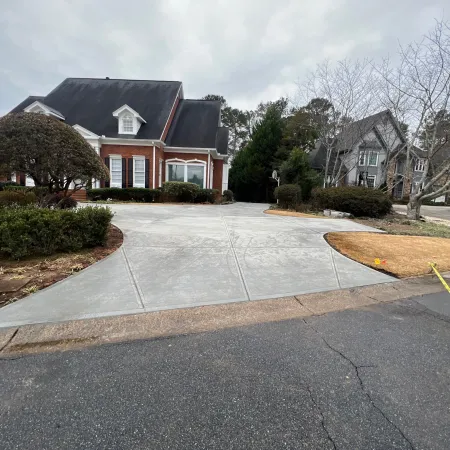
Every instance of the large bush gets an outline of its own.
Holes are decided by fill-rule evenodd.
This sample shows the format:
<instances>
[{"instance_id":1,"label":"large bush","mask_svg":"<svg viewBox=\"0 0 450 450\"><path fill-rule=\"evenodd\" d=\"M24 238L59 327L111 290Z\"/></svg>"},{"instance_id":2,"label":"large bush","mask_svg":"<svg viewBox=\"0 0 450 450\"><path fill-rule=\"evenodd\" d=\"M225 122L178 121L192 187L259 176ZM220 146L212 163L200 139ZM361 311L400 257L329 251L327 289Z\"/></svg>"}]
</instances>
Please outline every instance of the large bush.
<instances>
[{"instance_id":1,"label":"large bush","mask_svg":"<svg viewBox=\"0 0 450 450\"><path fill-rule=\"evenodd\" d=\"M183 202L193 202L200 191L200 187L195 183L183 182L165 182L163 185L163 191L169 200Z\"/></svg>"},{"instance_id":2,"label":"large bush","mask_svg":"<svg viewBox=\"0 0 450 450\"><path fill-rule=\"evenodd\" d=\"M223 201L226 202L232 202L234 198L233 192L230 190L224 190L223 193Z\"/></svg>"},{"instance_id":3,"label":"large bush","mask_svg":"<svg viewBox=\"0 0 450 450\"><path fill-rule=\"evenodd\" d=\"M18 192L5 190L0 192L0 206L11 206L15 205L20 206L24 206L38 203L37 202L37 196L32 192Z\"/></svg>"},{"instance_id":4,"label":"large bush","mask_svg":"<svg viewBox=\"0 0 450 450\"><path fill-rule=\"evenodd\" d=\"M196 195L196 196L194 200L195 203L215 203L217 200L220 192L216 189L200 189Z\"/></svg>"},{"instance_id":5,"label":"large bush","mask_svg":"<svg viewBox=\"0 0 450 450\"><path fill-rule=\"evenodd\" d=\"M161 191L157 189L139 188L99 188L95 189L87 189L87 197L91 200L107 200L109 199L123 201L132 201L153 202L158 200L161 196Z\"/></svg>"},{"instance_id":6,"label":"large bush","mask_svg":"<svg viewBox=\"0 0 450 450\"><path fill-rule=\"evenodd\" d=\"M19 208L0 208L0 251L16 259L32 255L50 255L56 252L76 251L86 247L91 247L106 244L108 229L113 215L109 208L87 207L74 210L62 210L31 207Z\"/></svg>"},{"instance_id":7,"label":"large bush","mask_svg":"<svg viewBox=\"0 0 450 450\"><path fill-rule=\"evenodd\" d=\"M53 193L55 194L50 194L44 197L41 202L41 206L52 208L63 209L71 209L76 208L78 204L77 200L70 196L64 196L63 193Z\"/></svg>"},{"instance_id":8,"label":"large bush","mask_svg":"<svg viewBox=\"0 0 450 450\"><path fill-rule=\"evenodd\" d=\"M293 184L287 184L279 186L275 190L275 195L281 208L292 209L298 204L301 203L301 189L299 185Z\"/></svg>"},{"instance_id":9,"label":"large bush","mask_svg":"<svg viewBox=\"0 0 450 450\"><path fill-rule=\"evenodd\" d=\"M18 183L11 181L3 181L1 182L0 183L0 191L3 191L5 187L10 186L18 186Z\"/></svg>"},{"instance_id":10,"label":"large bush","mask_svg":"<svg viewBox=\"0 0 450 450\"><path fill-rule=\"evenodd\" d=\"M331 209L346 212L358 217L381 217L389 213L392 207L392 203L388 195L380 190L362 187L355 187L345 186L343 187L325 188L315 189L312 194L314 206L320 209Z\"/></svg>"}]
</instances>

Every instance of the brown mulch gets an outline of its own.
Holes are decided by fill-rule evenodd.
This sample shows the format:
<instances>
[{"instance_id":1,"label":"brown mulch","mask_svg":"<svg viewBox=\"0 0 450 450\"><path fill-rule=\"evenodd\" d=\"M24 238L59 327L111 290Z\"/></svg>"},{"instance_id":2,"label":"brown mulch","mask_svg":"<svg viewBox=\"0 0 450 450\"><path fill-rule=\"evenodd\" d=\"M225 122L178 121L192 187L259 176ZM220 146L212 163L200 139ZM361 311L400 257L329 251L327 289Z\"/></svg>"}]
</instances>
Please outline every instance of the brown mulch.
<instances>
[{"instance_id":1,"label":"brown mulch","mask_svg":"<svg viewBox=\"0 0 450 450\"><path fill-rule=\"evenodd\" d=\"M111 254L121 246L123 241L123 235L120 229L111 224L109 231L107 242L105 246L101 246L89 249L85 249L72 253L60 253L50 256L33 257L18 261L4 258L0 258L0 307L4 306L39 290L47 287L59 281L80 271Z\"/></svg>"},{"instance_id":2,"label":"brown mulch","mask_svg":"<svg viewBox=\"0 0 450 450\"><path fill-rule=\"evenodd\" d=\"M328 219L329 217L322 216L298 212L286 210L273 209L269 209L264 211L264 213L272 215L287 216L297 217L304 218L324 218Z\"/></svg>"},{"instance_id":3,"label":"brown mulch","mask_svg":"<svg viewBox=\"0 0 450 450\"><path fill-rule=\"evenodd\" d=\"M441 272L450 271L450 239L436 237L391 235L382 233L360 232L334 232L326 234L326 239L331 246L346 256L370 267L393 275L402 278L423 275L432 272L428 262L437 263L437 269Z\"/></svg>"}]
</instances>

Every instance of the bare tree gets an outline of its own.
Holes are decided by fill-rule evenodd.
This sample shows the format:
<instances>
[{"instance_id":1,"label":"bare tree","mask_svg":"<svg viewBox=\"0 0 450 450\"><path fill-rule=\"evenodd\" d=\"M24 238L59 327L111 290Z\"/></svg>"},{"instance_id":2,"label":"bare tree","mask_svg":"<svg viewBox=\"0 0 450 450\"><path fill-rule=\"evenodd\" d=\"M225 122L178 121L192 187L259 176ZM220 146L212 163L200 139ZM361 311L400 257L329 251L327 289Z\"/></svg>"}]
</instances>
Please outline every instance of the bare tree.
<instances>
[{"instance_id":1,"label":"bare tree","mask_svg":"<svg viewBox=\"0 0 450 450\"><path fill-rule=\"evenodd\" d=\"M383 102L394 114L398 122L408 123L410 130L405 144L406 158L406 169L410 178L411 163L414 158L414 146L421 147L425 161L421 178L416 188L412 190L407 208L408 218L419 219L422 202L432 200L450 192L450 158L443 154L448 144L448 134L441 133L446 122L448 126L448 111L450 95L450 24L442 20L436 22L435 28L419 41L399 49L400 62L396 64L386 58L376 70L379 76L378 91Z\"/></svg>"},{"instance_id":2,"label":"bare tree","mask_svg":"<svg viewBox=\"0 0 450 450\"><path fill-rule=\"evenodd\" d=\"M320 99L324 108L321 118L317 123L320 144L326 148L324 187L338 184L358 163L358 158L349 158L356 143L363 140L367 130L360 120L374 112L377 105L375 87L376 79L371 61L365 59L353 61L347 60L340 61L333 65L328 61L318 64L315 70L309 73L305 83L299 85L300 97L309 104L320 105Z\"/></svg>"}]
</instances>

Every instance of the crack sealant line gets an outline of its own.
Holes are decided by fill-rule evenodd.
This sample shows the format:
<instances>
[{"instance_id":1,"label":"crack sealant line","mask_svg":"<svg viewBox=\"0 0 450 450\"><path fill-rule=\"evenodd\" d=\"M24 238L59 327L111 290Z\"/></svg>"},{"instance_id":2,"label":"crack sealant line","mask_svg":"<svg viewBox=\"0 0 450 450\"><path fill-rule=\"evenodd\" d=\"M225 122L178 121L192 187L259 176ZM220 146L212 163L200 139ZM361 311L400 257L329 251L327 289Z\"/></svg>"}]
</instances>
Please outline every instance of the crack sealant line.
<instances>
[{"instance_id":1,"label":"crack sealant line","mask_svg":"<svg viewBox=\"0 0 450 450\"><path fill-rule=\"evenodd\" d=\"M125 260L128 273L132 285L138 299L138 301L142 309L145 310L145 306L143 302L143 294L132 271L131 265L127 256L123 245L122 244L121 249L121 250Z\"/></svg>"},{"instance_id":2,"label":"crack sealant line","mask_svg":"<svg viewBox=\"0 0 450 450\"><path fill-rule=\"evenodd\" d=\"M334 252L333 248L330 248L331 256L332 261L333 269L335 276L339 289L343 289L342 288L339 276L337 270L334 254Z\"/></svg>"},{"instance_id":3,"label":"crack sealant line","mask_svg":"<svg viewBox=\"0 0 450 450\"><path fill-rule=\"evenodd\" d=\"M248 300L250 301L251 300L248 287L246 282L244 276L242 269L240 266L232 241L230 233L225 219L222 215L222 219L229 241L231 250L233 254L238 271L244 290Z\"/></svg>"}]
</instances>

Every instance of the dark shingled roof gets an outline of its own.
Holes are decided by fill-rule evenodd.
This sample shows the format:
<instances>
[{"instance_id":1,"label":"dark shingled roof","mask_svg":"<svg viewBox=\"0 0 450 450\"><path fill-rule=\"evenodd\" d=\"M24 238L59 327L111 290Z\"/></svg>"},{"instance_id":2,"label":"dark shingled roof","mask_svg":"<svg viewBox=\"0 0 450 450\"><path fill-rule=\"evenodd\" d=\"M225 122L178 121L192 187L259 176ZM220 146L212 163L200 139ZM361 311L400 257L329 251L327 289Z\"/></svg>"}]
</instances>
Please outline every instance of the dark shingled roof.
<instances>
[{"instance_id":1,"label":"dark shingled roof","mask_svg":"<svg viewBox=\"0 0 450 450\"><path fill-rule=\"evenodd\" d=\"M29 96L18 105L11 111L9 112L13 113L24 112L22 111L36 101L43 102L45 98L44 96Z\"/></svg>"},{"instance_id":2,"label":"dark shingled roof","mask_svg":"<svg viewBox=\"0 0 450 450\"><path fill-rule=\"evenodd\" d=\"M219 127L217 131L216 140L216 148L218 153L223 155L227 155L228 151L228 147L229 129L228 127Z\"/></svg>"},{"instance_id":3,"label":"dark shingled roof","mask_svg":"<svg viewBox=\"0 0 450 450\"><path fill-rule=\"evenodd\" d=\"M216 136L219 124L221 106L220 101L200 100L180 100L176 113L173 120L166 140L166 145L174 147L216 148Z\"/></svg>"},{"instance_id":4,"label":"dark shingled roof","mask_svg":"<svg viewBox=\"0 0 450 450\"><path fill-rule=\"evenodd\" d=\"M19 112L34 101L38 100L61 113L65 118L65 122L71 125L78 124L92 132L109 137L119 137L117 119L111 114L126 103L141 115L147 123L142 125L134 139L160 139L181 85L179 81L161 81L79 78L68 78L45 97L38 97L26 104L30 97L15 108L12 112Z\"/></svg>"}]
</instances>

